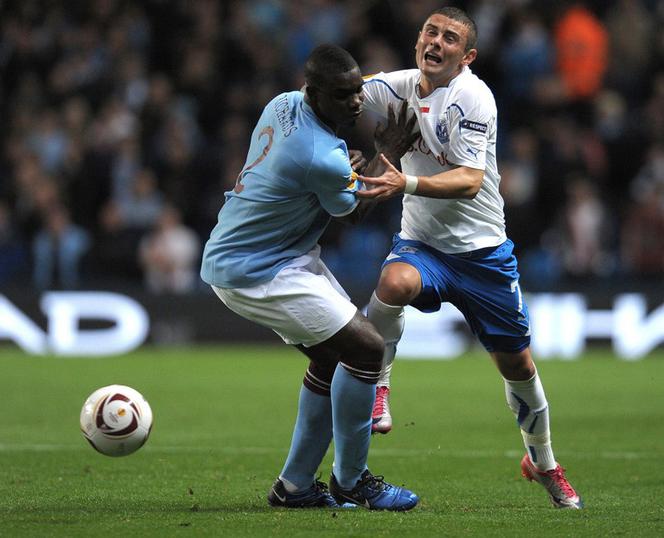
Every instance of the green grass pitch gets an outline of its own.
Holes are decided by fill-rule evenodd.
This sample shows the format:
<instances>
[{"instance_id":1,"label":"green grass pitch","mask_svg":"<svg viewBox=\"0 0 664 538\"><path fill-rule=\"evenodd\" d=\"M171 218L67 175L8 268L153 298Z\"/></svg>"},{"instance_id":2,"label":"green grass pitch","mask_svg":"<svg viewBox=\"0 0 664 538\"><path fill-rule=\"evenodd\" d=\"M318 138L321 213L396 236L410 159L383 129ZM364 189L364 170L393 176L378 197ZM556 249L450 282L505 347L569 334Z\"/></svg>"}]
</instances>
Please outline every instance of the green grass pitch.
<instances>
[{"instance_id":1,"label":"green grass pitch","mask_svg":"<svg viewBox=\"0 0 664 538\"><path fill-rule=\"evenodd\" d=\"M542 488L519 477L519 460L523 453L520 435L504 400L502 381L487 357L480 353L449 361L397 361L394 369L392 406L396 426L391 434L373 438L369 462L372 471L395 483L407 485L421 496L420 506L408 513L385 513L362 510L287 510L270 508L264 499L286 456L295 414L297 397L306 360L290 347L149 348L121 357L101 359L29 358L10 345L0 348L0 536L249 536L570 536L664 536L664 356L661 352L634 363L621 362L606 352L592 351L577 361L539 361L539 367L551 405L554 450L586 502L585 511L555 511ZM79 433L78 416L83 401L95 388L112 383L128 384L144 393L153 408L155 419L151 440L138 452L125 458L111 458L95 453ZM329 452L320 470L326 482L332 463Z\"/></svg>"}]
</instances>

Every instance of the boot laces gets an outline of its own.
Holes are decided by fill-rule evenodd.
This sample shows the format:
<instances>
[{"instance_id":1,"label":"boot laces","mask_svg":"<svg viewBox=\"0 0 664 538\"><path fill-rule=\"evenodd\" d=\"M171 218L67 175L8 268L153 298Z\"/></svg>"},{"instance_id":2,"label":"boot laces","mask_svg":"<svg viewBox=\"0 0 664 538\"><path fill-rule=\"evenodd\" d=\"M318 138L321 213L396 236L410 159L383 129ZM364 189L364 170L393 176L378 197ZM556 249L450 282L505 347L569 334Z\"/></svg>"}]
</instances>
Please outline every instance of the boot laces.
<instances>
[{"instance_id":1,"label":"boot laces","mask_svg":"<svg viewBox=\"0 0 664 538\"><path fill-rule=\"evenodd\" d=\"M385 411L385 404L388 392L387 387L378 387L376 397L376 401L374 409L374 416L381 416Z\"/></svg>"},{"instance_id":2,"label":"boot laces","mask_svg":"<svg viewBox=\"0 0 664 538\"><path fill-rule=\"evenodd\" d=\"M355 489L359 489L366 485L371 489L378 492L385 490L387 485L384 481L384 475L373 475L367 472L367 475L356 485Z\"/></svg>"},{"instance_id":3,"label":"boot laces","mask_svg":"<svg viewBox=\"0 0 664 538\"><path fill-rule=\"evenodd\" d=\"M549 475L562 491L566 495L569 497L576 497L576 492L568 481L565 476L565 469L558 465L556 468L548 472Z\"/></svg>"}]
</instances>

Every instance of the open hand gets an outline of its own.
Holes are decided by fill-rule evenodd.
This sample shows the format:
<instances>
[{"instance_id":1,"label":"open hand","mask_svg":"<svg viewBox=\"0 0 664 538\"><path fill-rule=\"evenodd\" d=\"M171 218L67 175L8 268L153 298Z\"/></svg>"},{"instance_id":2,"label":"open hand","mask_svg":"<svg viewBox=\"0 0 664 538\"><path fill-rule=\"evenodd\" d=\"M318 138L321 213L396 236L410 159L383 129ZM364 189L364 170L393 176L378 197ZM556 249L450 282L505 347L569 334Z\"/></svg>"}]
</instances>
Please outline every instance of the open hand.
<instances>
[{"instance_id":1,"label":"open hand","mask_svg":"<svg viewBox=\"0 0 664 538\"><path fill-rule=\"evenodd\" d=\"M408 150L420 136L419 129L414 130L418 117L414 114L407 119L408 102L405 99L400 106L398 116L395 113L392 103L388 103L387 118L387 125L377 124L374 134L375 144L377 152L385 154L391 162L396 163Z\"/></svg>"},{"instance_id":2,"label":"open hand","mask_svg":"<svg viewBox=\"0 0 664 538\"><path fill-rule=\"evenodd\" d=\"M358 198L365 199L372 199L376 201L382 201L403 193L406 185L406 180L404 175L392 165L385 155L381 154L380 158L386 166L386 170L382 175L375 177L370 177L360 176L357 178L368 186L367 190L359 190L355 193Z\"/></svg>"}]
</instances>

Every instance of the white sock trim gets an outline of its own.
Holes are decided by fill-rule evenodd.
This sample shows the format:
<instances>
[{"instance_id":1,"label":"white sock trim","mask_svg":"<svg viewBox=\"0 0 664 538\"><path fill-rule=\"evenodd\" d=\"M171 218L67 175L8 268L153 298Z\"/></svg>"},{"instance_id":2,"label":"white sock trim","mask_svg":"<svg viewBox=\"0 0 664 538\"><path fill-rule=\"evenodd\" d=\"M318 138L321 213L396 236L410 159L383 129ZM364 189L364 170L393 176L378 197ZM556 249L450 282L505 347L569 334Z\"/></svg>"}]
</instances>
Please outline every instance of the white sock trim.
<instances>
[{"instance_id":1,"label":"white sock trim","mask_svg":"<svg viewBox=\"0 0 664 538\"><path fill-rule=\"evenodd\" d=\"M370 305L372 306L381 313L385 314L394 315L398 316L404 308L403 306L394 305L390 305L380 300L377 296L376 292L374 291L370 300Z\"/></svg>"}]
</instances>

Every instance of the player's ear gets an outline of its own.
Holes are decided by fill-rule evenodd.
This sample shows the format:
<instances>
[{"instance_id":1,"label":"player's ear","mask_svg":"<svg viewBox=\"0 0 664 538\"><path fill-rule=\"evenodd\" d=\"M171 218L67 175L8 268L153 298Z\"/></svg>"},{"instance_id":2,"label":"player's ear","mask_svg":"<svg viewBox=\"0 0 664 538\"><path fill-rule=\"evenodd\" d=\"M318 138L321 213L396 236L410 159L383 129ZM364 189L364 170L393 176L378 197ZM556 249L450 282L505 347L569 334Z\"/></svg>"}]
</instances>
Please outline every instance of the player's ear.
<instances>
[{"instance_id":1,"label":"player's ear","mask_svg":"<svg viewBox=\"0 0 664 538\"><path fill-rule=\"evenodd\" d=\"M461 62L463 66L467 66L469 65L476 59L477 55L477 49L472 48L467 52L466 52Z\"/></svg>"}]
</instances>

